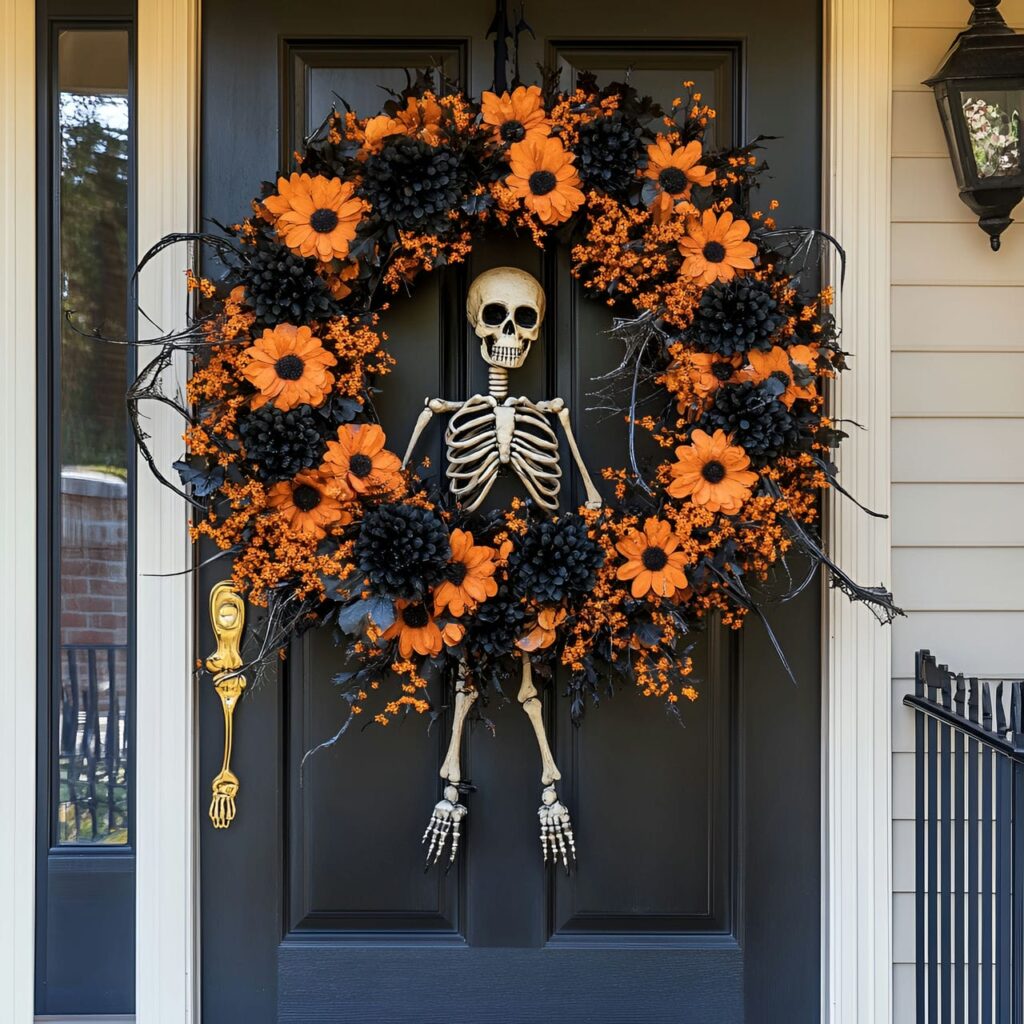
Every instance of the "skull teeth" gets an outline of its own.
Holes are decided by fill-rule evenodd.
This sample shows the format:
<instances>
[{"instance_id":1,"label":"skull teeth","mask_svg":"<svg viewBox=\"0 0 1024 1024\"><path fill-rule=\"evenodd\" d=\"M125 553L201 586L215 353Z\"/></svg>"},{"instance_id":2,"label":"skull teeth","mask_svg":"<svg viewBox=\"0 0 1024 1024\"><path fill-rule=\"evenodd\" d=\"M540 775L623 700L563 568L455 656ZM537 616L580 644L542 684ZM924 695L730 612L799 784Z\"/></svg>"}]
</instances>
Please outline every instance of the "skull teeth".
<instances>
[{"instance_id":1,"label":"skull teeth","mask_svg":"<svg viewBox=\"0 0 1024 1024\"><path fill-rule=\"evenodd\" d=\"M499 365L509 367L515 367L521 358L523 353L522 347L518 345L514 346L504 345L498 344L493 347L490 354L492 360Z\"/></svg>"}]
</instances>

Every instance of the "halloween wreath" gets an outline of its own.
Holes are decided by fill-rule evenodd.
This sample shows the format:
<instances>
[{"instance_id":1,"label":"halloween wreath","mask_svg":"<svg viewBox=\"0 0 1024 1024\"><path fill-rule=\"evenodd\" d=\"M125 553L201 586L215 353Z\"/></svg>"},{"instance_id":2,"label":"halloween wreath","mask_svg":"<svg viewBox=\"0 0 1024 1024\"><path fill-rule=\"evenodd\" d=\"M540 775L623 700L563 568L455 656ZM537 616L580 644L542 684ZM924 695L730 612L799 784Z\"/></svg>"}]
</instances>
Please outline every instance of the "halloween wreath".
<instances>
[{"instance_id":1,"label":"halloween wreath","mask_svg":"<svg viewBox=\"0 0 1024 1024\"><path fill-rule=\"evenodd\" d=\"M428 859L455 858L462 816L459 737L473 702L513 679L538 735L543 763L542 838L545 854L566 862L575 854L569 815L554 789L559 775L545 738L535 677L565 679L574 718L615 679L669 704L698 697L688 652L693 632L712 614L734 629L759 608L758 588L791 551L827 568L833 583L888 622L896 610L884 588L858 586L825 556L816 534L821 492L837 485L829 453L844 435L825 413L824 384L845 366L829 288L819 289L822 233L778 230L771 211L752 207L760 143L712 153L702 142L713 113L689 84L667 112L623 83L601 88L588 76L567 93L553 79L475 100L421 75L372 118L334 110L295 156L295 169L264 184L247 219L220 232L169 236L146 256L182 239L210 247L225 269L219 281L188 274L199 301L187 331L165 338L130 395L139 444L156 472L138 416L138 402L155 396L176 405L188 421L181 493L198 509L191 534L232 555L233 588L267 612L260 658L310 626L334 626L351 668L336 680L350 707L339 734L361 715L380 724L453 702L430 694L454 694L454 728L439 801L427 829ZM629 442L629 465L599 468L603 497L580 457L563 400L509 398L508 373L522 364L545 316L543 289L529 274L508 267L482 274L470 287L467 313L489 367L489 393L464 399L428 398L404 460L375 413L373 395L394 365L380 321L386 306L421 276L463 262L483 230L525 233L542 249L554 239L571 246L571 272L588 295L612 308L623 361L599 382L605 396L618 393ZM415 458L415 440L434 416L446 423L447 479L434 478ZM560 443L567 443L588 500L577 510L559 510ZM177 403L160 392L159 377L180 347L194 355L185 400ZM518 476L525 496L503 511L480 511L490 485L502 471Z\"/></svg>"}]
</instances>

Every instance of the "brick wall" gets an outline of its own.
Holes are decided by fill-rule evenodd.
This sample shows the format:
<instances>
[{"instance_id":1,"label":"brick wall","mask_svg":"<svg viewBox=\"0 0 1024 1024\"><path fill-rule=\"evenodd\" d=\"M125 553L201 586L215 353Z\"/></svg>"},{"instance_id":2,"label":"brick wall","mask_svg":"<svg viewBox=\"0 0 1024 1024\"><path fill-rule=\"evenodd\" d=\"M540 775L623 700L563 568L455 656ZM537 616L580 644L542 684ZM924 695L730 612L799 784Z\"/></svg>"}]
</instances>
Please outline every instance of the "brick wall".
<instances>
[{"instance_id":1,"label":"brick wall","mask_svg":"<svg viewBox=\"0 0 1024 1024\"><path fill-rule=\"evenodd\" d=\"M128 535L126 482L115 475L95 471L67 469L62 473L61 602L61 644L122 644L126 642L127 604L127 565L126 558Z\"/></svg>"}]
</instances>

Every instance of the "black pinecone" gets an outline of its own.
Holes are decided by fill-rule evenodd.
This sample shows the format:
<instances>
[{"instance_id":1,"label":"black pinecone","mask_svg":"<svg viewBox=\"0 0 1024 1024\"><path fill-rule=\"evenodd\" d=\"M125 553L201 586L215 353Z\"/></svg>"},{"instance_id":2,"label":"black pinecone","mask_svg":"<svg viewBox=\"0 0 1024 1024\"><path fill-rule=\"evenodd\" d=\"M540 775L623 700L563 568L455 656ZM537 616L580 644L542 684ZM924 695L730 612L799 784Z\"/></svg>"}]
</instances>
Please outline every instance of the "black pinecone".
<instances>
[{"instance_id":1,"label":"black pinecone","mask_svg":"<svg viewBox=\"0 0 1024 1024\"><path fill-rule=\"evenodd\" d=\"M466 179L457 155L446 146L433 147L424 141L405 136L394 136L379 153L366 160L361 194L372 206L375 215L401 229L430 234L442 234L449 225L449 213L461 202Z\"/></svg>"},{"instance_id":2,"label":"black pinecone","mask_svg":"<svg viewBox=\"0 0 1024 1024\"><path fill-rule=\"evenodd\" d=\"M603 564L603 551L588 535L586 523L576 514L570 513L557 519L531 523L519 546L510 559L510 574L515 592L522 597L528 596L542 604L558 603L565 599L571 601L589 592L595 584L597 571Z\"/></svg>"},{"instance_id":3,"label":"black pinecone","mask_svg":"<svg viewBox=\"0 0 1024 1024\"><path fill-rule=\"evenodd\" d=\"M309 405L299 405L285 413L270 404L239 417L237 429L248 460L253 463L260 479L269 482L291 479L300 471L319 465L326 449L326 441L320 429L324 422Z\"/></svg>"},{"instance_id":4,"label":"black pinecone","mask_svg":"<svg viewBox=\"0 0 1024 1024\"><path fill-rule=\"evenodd\" d=\"M641 153L642 128L637 121L618 112L610 115L598 117L580 128L578 142L574 149L576 156L576 166L585 188L598 190L619 198L637 181L637 168Z\"/></svg>"},{"instance_id":5,"label":"black pinecone","mask_svg":"<svg viewBox=\"0 0 1024 1024\"><path fill-rule=\"evenodd\" d=\"M465 639L466 648L473 662L493 661L513 652L516 640L524 633L525 607L520 599L506 582L501 585L496 595L479 605L467 624L467 633Z\"/></svg>"},{"instance_id":6,"label":"black pinecone","mask_svg":"<svg viewBox=\"0 0 1024 1024\"><path fill-rule=\"evenodd\" d=\"M751 278L735 278L728 282L715 282L704 291L688 334L689 339L697 350L728 356L754 349L769 350L772 346L772 337L786 321L767 283Z\"/></svg>"},{"instance_id":7,"label":"black pinecone","mask_svg":"<svg viewBox=\"0 0 1024 1024\"><path fill-rule=\"evenodd\" d=\"M731 435L734 443L744 448L754 467L760 468L775 460L786 451L799 445L799 431L793 416L775 396L769 383L757 384L746 382L735 385L726 385L716 391L713 405L696 424L710 434L719 428Z\"/></svg>"},{"instance_id":8,"label":"black pinecone","mask_svg":"<svg viewBox=\"0 0 1024 1024\"><path fill-rule=\"evenodd\" d=\"M369 509L365 514L355 546L355 556L360 569L370 581L376 592L388 597L422 601L431 588L442 580L451 554L448 531L441 519L430 509L393 503Z\"/></svg>"},{"instance_id":9,"label":"black pinecone","mask_svg":"<svg viewBox=\"0 0 1024 1024\"><path fill-rule=\"evenodd\" d=\"M303 324L337 315L337 305L331 297L326 282L315 272L316 260L298 257L286 248L270 243L261 243L260 247L250 254L238 273L245 291L246 302L254 310L259 327L273 327L281 323Z\"/></svg>"}]
</instances>

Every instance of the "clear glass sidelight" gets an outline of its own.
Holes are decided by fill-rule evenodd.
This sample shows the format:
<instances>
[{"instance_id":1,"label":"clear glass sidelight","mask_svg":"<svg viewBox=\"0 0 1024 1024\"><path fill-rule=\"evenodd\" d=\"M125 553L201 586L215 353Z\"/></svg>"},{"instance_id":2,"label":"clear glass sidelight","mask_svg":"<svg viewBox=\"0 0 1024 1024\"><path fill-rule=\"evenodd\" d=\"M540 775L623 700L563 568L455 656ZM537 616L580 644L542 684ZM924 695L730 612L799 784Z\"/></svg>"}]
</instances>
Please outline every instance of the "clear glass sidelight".
<instances>
[{"instance_id":1,"label":"clear glass sidelight","mask_svg":"<svg viewBox=\"0 0 1024 1024\"><path fill-rule=\"evenodd\" d=\"M57 382L55 418L60 473L54 497L55 532L59 555L59 697L54 739L57 780L55 840L58 844L124 844L128 842L129 714L129 644L132 603L131 585L132 485L129 436L124 398L130 367L128 349L84 336L79 330L97 329L110 338L128 334L127 284L130 274L130 42L127 30L68 29L58 34L58 201L54 228L60 308L55 317Z\"/></svg>"},{"instance_id":2,"label":"clear glass sidelight","mask_svg":"<svg viewBox=\"0 0 1024 1024\"><path fill-rule=\"evenodd\" d=\"M1003 90L961 91L961 101L978 177L983 179L1016 175L1021 172L1021 113L1024 108L1024 91L1017 89Z\"/></svg>"}]
</instances>

